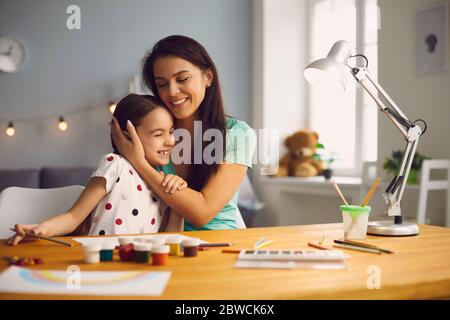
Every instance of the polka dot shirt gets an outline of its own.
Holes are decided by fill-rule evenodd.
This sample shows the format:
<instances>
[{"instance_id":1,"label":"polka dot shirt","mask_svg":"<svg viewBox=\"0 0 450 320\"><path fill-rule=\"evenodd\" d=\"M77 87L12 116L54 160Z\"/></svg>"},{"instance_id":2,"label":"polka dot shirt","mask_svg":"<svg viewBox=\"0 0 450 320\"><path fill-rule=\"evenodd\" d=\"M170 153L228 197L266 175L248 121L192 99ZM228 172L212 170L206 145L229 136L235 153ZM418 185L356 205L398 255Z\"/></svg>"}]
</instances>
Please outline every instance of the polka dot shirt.
<instances>
[{"instance_id":1,"label":"polka dot shirt","mask_svg":"<svg viewBox=\"0 0 450 320\"><path fill-rule=\"evenodd\" d=\"M98 163L91 177L102 177L106 179L106 188L107 194L98 205L94 213L90 230L88 235L138 234L136 233L153 233L158 232L164 214L168 214L170 210L147 186L127 160L116 154L111 153L104 156Z\"/></svg>"}]
</instances>

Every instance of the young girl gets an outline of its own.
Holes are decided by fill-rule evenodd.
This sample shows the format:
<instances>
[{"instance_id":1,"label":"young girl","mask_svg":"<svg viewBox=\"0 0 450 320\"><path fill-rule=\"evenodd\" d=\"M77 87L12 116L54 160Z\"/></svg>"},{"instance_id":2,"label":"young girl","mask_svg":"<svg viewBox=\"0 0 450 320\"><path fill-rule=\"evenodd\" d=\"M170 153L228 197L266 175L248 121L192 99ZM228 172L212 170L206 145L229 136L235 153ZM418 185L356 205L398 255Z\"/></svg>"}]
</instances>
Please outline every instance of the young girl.
<instances>
[{"instance_id":1,"label":"young girl","mask_svg":"<svg viewBox=\"0 0 450 320\"><path fill-rule=\"evenodd\" d=\"M168 222L170 211L147 186L129 162L119 154L114 142L111 142L115 153L110 153L102 157L93 173L89 182L79 198L68 212L56 216L37 225L15 225L16 234L7 240L8 245L17 245L25 236L25 232L49 237L70 234L78 229L79 233L86 233L90 235L99 235L153 233L166 226ZM127 122L133 124L141 141L146 161L154 168L159 171L159 166L168 165L172 148L174 144L172 116L169 111L156 102L154 97L131 94L120 100L113 115L118 121L121 128L125 130ZM167 182L170 186L168 192L172 193L187 187L186 181L175 175L165 176Z\"/></svg>"},{"instance_id":2,"label":"young girl","mask_svg":"<svg viewBox=\"0 0 450 320\"><path fill-rule=\"evenodd\" d=\"M157 42L151 51L144 59L143 76L146 85L174 116L176 128L187 130L194 139L191 139L191 151L196 149L194 141L198 141L195 122L201 121L200 141L205 141L207 130L212 129L221 133L223 144L223 156L220 162L210 163L206 161L197 164L192 153L189 158L194 160L189 163L171 162L162 168L165 173L177 174L188 182L190 187L174 194L165 193L165 179L146 162L142 149L142 144L132 125L126 126L131 139L126 138L122 132L118 123L113 118L112 129L113 138L122 155L130 161L142 177L164 202L185 218L185 230L217 230L237 228L236 216L240 214L237 204L239 187L247 172L247 169L252 167L252 159L256 146L256 137L254 131L243 121L225 116L218 73L214 63L205 48L196 41L188 37L175 35L163 39ZM208 151L209 142L204 142L200 149L203 155Z\"/></svg>"}]
</instances>

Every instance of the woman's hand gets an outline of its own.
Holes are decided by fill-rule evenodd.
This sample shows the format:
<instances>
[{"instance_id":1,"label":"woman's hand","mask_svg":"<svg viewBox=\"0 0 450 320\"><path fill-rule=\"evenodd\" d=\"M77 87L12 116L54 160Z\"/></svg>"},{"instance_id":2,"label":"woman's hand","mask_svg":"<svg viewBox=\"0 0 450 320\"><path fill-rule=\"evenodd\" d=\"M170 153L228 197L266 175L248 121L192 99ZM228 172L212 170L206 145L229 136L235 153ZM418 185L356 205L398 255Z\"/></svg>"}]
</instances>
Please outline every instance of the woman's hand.
<instances>
[{"instance_id":1,"label":"woman's hand","mask_svg":"<svg viewBox=\"0 0 450 320\"><path fill-rule=\"evenodd\" d=\"M24 224L16 224L15 226L15 230L16 234L8 239L5 243L6 245L15 246L23 240L35 240L36 238L26 236L26 233L29 233L42 236L46 236L47 232L46 228L41 225L35 224L28 225Z\"/></svg>"},{"instance_id":2,"label":"woman's hand","mask_svg":"<svg viewBox=\"0 0 450 320\"><path fill-rule=\"evenodd\" d=\"M180 177L176 175L170 174L166 174L168 175L165 175L163 180L161 184L163 187L165 192L172 194L176 192L174 191L179 191L184 189L188 187L188 186L187 182ZM163 171L159 172L163 175L164 175Z\"/></svg>"},{"instance_id":3,"label":"woman's hand","mask_svg":"<svg viewBox=\"0 0 450 320\"><path fill-rule=\"evenodd\" d=\"M122 131L116 118L113 116L111 123L111 133L113 140L119 151L133 166L137 165L141 161L145 161L145 152L141 141L140 140L135 128L131 122L127 120L127 131Z\"/></svg>"}]
</instances>

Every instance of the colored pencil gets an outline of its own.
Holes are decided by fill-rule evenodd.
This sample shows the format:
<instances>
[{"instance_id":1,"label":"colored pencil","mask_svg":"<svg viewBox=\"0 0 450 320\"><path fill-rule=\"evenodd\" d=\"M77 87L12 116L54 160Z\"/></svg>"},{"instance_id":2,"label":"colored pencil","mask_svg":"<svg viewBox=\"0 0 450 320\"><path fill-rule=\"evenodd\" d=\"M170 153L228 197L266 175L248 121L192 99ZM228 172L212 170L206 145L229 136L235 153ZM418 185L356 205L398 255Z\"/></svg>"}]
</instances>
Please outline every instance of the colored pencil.
<instances>
[{"instance_id":1,"label":"colored pencil","mask_svg":"<svg viewBox=\"0 0 450 320\"><path fill-rule=\"evenodd\" d=\"M357 246L365 248L376 249L384 253L393 254L394 252L390 250L380 248L376 246L364 243L348 240L343 241L341 240L336 240L333 242L340 244L345 244Z\"/></svg>"},{"instance_id":2,"label":"colored pencil","mask_svg":"<svg viewBox=\"0 0 450 320\"><path fill-rule=\"evenodd\" d=\"M367 194L364 199L360 206L363 207L365 207L371 199L372 198L375 191L378 186L379 183L381 179L380 177L375 180L375 181Z\"/></svg>"},{"instance_id":3,"label":"colored pencil","mask_svg":"<svg viewBox=\"0 0 450 320\"><path fill-rule=\"evenodd\" d=\"M231 243L202 243L198 246L201 247L228 247L234 245Z\"/></svg>"},{"instance_id":4,"label":"colored pencil","mask_svg":"<svg viewBox=\"0 0 450 320\"><path fill-rule=\"evenodd\" d=\"M333 243L333 247L351 250L359 251L364 252L377 254L381 254L382 253L380 250L372 248L367 248L353 245L345 244L339 244L335 243L334 245Z\"/></svg>"},{"instance_id":5,"label":"colored pencil","mask_svg":"<svg viewBox=\"0 0 450 320\"><path fill-rule=\"evenodd\" d=\"M270 241L266 241L253 248L255 250L257 250L270 244L274 242L274 240L268 240Z\"/></svg>"},{"instance_id":6,"label":"colored pencil","mask_svg":"<svg viewBox=\"0 0 450 320\"><path fill-rule=\"evenodd\" d=\"M265 241L266 239L266 237L264 236L262 237L256 242L255 243L253 246L253 248L254 248Z\"/></svg>"},{"instance_id":7,"label":"colored pencil","mask_svg":"<svg viewBox=\"0 0 450 320\"><path fill-rule=\"evenodd\" d=\"M222 249L222 253L240 253L242 249Z\"/></svg>"},{"instance_id":8,"label":"colored pencil","mask_svg":"<svg viewBox=\"0 0 450 320\"><path fill-rule=\"evenodd\" d=\"M25 232L26 235L32 237L33 237L44 240L56 243L70 247L74 246L72 245L74 244L63 241L51 238L38 235L32 234L28 232ZM12 228L10 228L11 231L16 232L16 230Z\"/></svg>"},{"instance_id":9,"label":"colored pencil","mask_svg":"<svg viewBox=\"0 0 450 320\"><path fill-rule=\"evenodd\" d=\"M323 250L330 250L329 248L316 244L308 242L308 246L318 249Z\"/></svg>"}]
</instances>

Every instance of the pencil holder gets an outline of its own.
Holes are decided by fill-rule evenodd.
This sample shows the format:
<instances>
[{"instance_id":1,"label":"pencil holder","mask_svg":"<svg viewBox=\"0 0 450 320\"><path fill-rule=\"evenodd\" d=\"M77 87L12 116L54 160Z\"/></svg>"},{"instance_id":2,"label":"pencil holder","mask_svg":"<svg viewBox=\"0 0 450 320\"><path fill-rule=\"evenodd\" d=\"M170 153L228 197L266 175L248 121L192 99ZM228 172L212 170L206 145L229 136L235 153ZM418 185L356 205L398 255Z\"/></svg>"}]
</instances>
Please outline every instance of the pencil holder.
<instances>
[{"instance_id":1,"label":"pencil holder","mask_svg":"<svg viewBox=\"0 0 450 320\"><path fill-rule=\"evenodd\" d=\"M344 235L344 240L358 240L365 239L367 234L368 221L369 215L371 208L370 206L360 207L362 206L353 206L341 205L340 208L343 217Z\"/></svg>"}]
</instances>

